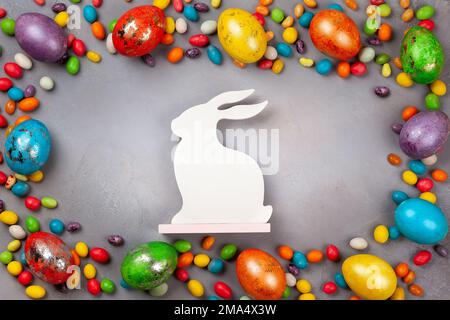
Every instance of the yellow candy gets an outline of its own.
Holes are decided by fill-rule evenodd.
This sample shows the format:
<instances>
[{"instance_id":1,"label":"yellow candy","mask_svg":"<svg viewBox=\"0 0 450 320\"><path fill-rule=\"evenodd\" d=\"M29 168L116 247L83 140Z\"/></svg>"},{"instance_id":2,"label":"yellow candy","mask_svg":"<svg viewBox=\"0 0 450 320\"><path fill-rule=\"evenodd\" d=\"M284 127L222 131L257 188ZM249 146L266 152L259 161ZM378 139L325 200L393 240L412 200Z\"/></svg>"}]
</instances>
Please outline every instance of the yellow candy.
<instances>
[{"instance_id":1,"label":"yellow candy","mask_svg":"<svg viewBox=\"0 0 450 320\"><path fill-rule=\"evenodd\" d=\"M89 253L89 249L86 243L82 242L78 242L75 246L75 252L79 255L77 256L83 257L81 258L87 257L88 253Z\"/></svg>"},{"instance_id":2,"label":"yellow candy","mask_svg":"<svg viewBox=\"0 0 450 320\"><path fill-rule=\"evenodd\" d=\"M397 277L392 267L384 260L376 256L368 254L358 254L350 257L345 260L342 265L342 273L346 282L352 291L357 295L365 299L372 300L385 300L392 296L397 286Z\"/></svg>"},{"instance_id":3,"label":"yellow candy","mask_svg":"<svg viewBox=\"0 0 450 320\"><path fill-rule=\"evenodd\" d=\"M96 63L100 62L102 58L102 57L99 53L92 51L88 51L86 54L86 56L91 62Z\"/></svg>"},{"instance_id":4,"label":"yellow candy","mask_svg":"<svg viewBox=\"0 0 450 320\"><path fill-rule=\"evenodd\" d=\"M68 13L64 11L62 11L55 16L54 20L60 27L64 28L68 23L70 18Z\"/></svg>"},{"instance_id":5,"label":"yellow candy","mask_svg":"<svg viewBox=\"0 0 450 320\"><path fill-rule=\"evenodd\" d=\"M387 227L383 225L378 225L374 230L374 240L379 243L384 244L382 243L386 243L389 238L389 231Z\"/></svg>"},{"instance_id":6,"label":"yellow candy","mask_svg":"<svg viewBox=\"0 0 450 320\"><path fill-rule=\"evenodd\" d=\"M83 270L83 275L84 273L85 278L89 280L95 278L96 274L96 268L91 264L86 264Z\"/></svg>"},{"instance_id":7,"label":"yellow candy","mask_svg":"<svg viewBox=\"0 0 450 320\"><path fill-rule=\"evenodd\" d=\"M204 288L202 284L197 280L190 280L187 285L189 292L195 297L202 297L204 294Z\"/></svg>"},{"instance_id":8,"label":"yellow candy","mask_svg":"<svg viewBox=\"0 0 450 320\"><path fill-rule=\"evenodd\" d=\"M317 6L317 2L314 0L305 0L302 2L306 3L304 4L310 8L316 8Z\"/></svg>"},{"instance_id":9,"label":"yellow candy","mask_svg":"<svg viewBox=\"0 0 450 320\"><path fill-rule=\"evenodd\" d=\"M12 262L8 263L7 268L8 273L9 273L13 276L18 276L23 270L22 264L20 262L16 261L10 261Z\"/></svg>"},{"instance_id":10,"label":"yellow candy","mask_svg":"<svg viewBox=\"0 0 450 320\"><path fill-rule=\"evenodd\" d=\"M17 251L21 248L21 243L22 245L21 241L16 239L16 240L11 241L8 245L7 247L8 251L12 252L16 252Z\"/></svg>"},{"instance_id":11,"label":"yellow candy","mask_svg":"<svg viewBox=\"0 0 450 320\"><path fill-rule=\"evenodd\" d=\"M18 215L15 212L7 210L0 213L0 221L8 225L13 225L17 223L19 219Z\"/></svg>"},{"instance_id":12,"label":"yellow candy","mask_svg":"<svg viewBox=\"0 0 450 320\"><path fill-rule=\"evenodd\" d=\"M298 38L298 31L293 27L287 27L283 32L282 36L284 41L290 44L293 44Z\"/></svg>"},{"instance_id":13,"label":"yellow candy","mask_svg":"<svg viewBox=\"0 0 450 320\"><path fill-rule=\"evenodd\" d=\"M416 174L413 171L409 170L405 170L402 174L402 178L405 183L409 185L415 185L417 182L418 178Z\"/></svg>"},{"instance_id":14,"label":"yellow candy","mask_svg":"<svg viewBox=\"0 0 450 320\"><path fill-rule=\"evenodd\" d=\"M299 19L303 14L305 10L304 11L304 6L301 4L299 3L295 5L294 10L294 14L297 19Z\"/></svg>"},{"instance_id":15,"label":"yellow candy","mask_svg":"<svg viewBox=\"0 0 450 320\"><path fill-rule=\"evenodd\" d=\"M310 293L304 293L306 294L301 294L298 298L298 300L316 300L316 298L314 294Z\"/></svg>"},{"instance_id":16,"label":"yellow candy","mask_svg":"<svg viewBox=\"0 0 450 320\"><path fill-rule=\"evenodd\" d=\"M435 94L439 96L441 96L445 95L447 90L446 85L443 81L439 80L435 80L430 86L431 91Z\"/></svg>"},{"instance_id":17,"label":"yellow candy","mask_svg":"<svg viewBox=\"0 0 450 320\"><path fill-rule=\"evenodd\" d=\"M175 21L172 17L168 16L166 18L166 22L165 33L169 34L173 34L175 30Z\"/></svg>"},{"instance_id":18,"label":"yellow candy","mask_svg":"<svg viewBox=\"0 0 450 320\"><path fill-rule=\"evenodd\" d=\"M167 8L170 3L170 0L154 0L153 3L153 5L163 10Z\"/></svg>"},{"instance_id":19,"label":"yellow candy","mask_svg":"<svg viewBox=\"0 0 450 320\"><path fill-rule=\"evenodd\" d=\"M384 65L383 63L381 74L382 72L382 76L386 78L390 77L390 76L392 72L391 67L389 63L385 63Z\"/></svg>"},{"instance_id":20,"label":"yellow candy","mask_svg":"<svg viewBox=\"0 0 450 320\"><path fill-rule=\"evenodd\" d=\"M429 202L435 204L437 200L437 198L435 194L431 192L423 192L425 193L421 193L419 197L420 198Z\"/></svg>"},{"instance_id":21,"label":"yellow candy","mask_svg":"<svg viewBox=\"0 0 450 320\"><path fill-rule=\"evenodd\" d=\"M194 258L194 264L197 266L201 268L207 267L210 261L210 257L205 254L197 254Z\"/></svg>"},{"instance_id":22,"label":"yellow candy","mask_svg":"<svg viewBox=\"0 0 450 320\"><path fill-rule=\"evenodd\" d=\"M216 9L220 7L221 5L221 0L211 0L211 6Z\"/></svg>"},{"instance_id":23,"label":"yellow candy","mask_svg":"<svg viewBox=\"0 0 450 320\"><path fill-rule=\"evenodd\" d=\"M39 170L28 176L28 179L33 182L41 182L44 178L44 173L41 171Z\"/></svg>"},{"instance_id":24,"label":"yellow candy","mask_svg":"<svg viewBox=\"0 0 450 320\"><path fill-rule=\"evenodd\" d=\"M303 57L299 59L299 63L303 66L308 68L314 66L314 60L309 58L305 58Z\"/></svg>"},{"instance_id":25,"label":"yellow candy","mask_svg":"<svg viewBox=\"0 0 450 320\"><path fill-rule=\"evenodd\" d=\"M283 21L281 24L283 28L285 28L292 27L294 23L294 18L291 16L287 16Z\"/></svg>"},{"instance_id":26,"label":"yellow candy","mask_svg":"<svg viewBox=\"0 0 450 320\"><path fill-rule=\"evenodd\" d=\"M401 287L397 287L394 292L392 296L391 295L390 300L405 300L405 292L403 288Z\"/></svg>"},{"instance_id":27,"label":"yellow candy","mask_svg":"<svg viewBox=\"0 0 450 320\"><path fill-rule=\"evenodd\" d=\"M409 74L405 73L406 72L402 72L397 75L396 80L399 85L403 87L411 87L414 83Z\"/></svg>"},{"instance_id":28,"label":"yellow candy","mask_svg":"<svg viewBox=\"0 0 450 320\"><path fill-rule=\"evenodd\" d=\"M46 291L44 287L36 285L31 285L26 288L25 292L27 296L33 299L39 299L43 298L46 294Z\"/></svg>"},{"instance_id":29,"label":"yellow candy","mask_svg":"<svg viewBox=\"0 0 450 320\"><path fill-rule=\"evenodd\" d=\"M301 279L297 281L296 286L297 289L300 293L305 294L310 293L312 289L310 282L304 279Z\"/></svg>"},{"instance_id":30,"label":"yellow candy","mask_svg":"<svg viewBox=\"0 0 450 320\"><path fill-rule=\"evenodd\" d=\"M24 182L28 181L28 180L27 176L15 173L15 176L17 180L24 181Z\"/></svg>"},{"instance_id":31,"label":"yellow candy","mask_svg":"<svg viewBox=\"0 0 450 320\"><path fill-rule=\"evenodd\" d=\"M277 74L281 73L284 68L284 64L283 60L279 59L278 59L276 60L275 60L272 66L272 72L276 74Z\"/></svg>"}]
</instances>

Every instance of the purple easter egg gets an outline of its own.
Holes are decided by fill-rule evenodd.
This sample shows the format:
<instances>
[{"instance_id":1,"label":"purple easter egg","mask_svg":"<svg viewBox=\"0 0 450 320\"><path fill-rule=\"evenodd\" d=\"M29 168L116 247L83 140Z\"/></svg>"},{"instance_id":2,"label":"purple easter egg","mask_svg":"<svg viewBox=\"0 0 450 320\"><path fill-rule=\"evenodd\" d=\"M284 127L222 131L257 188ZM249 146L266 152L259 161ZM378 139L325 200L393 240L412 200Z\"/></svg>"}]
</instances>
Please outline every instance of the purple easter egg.
<instances>
[{"instance_id":1,"label":"purple easter egg","mask_svg":"<svg viewBox=\"0 0 450 320\"><path fill-rule=\"evenodd\" d=\"M15 38L22 49L33 58L39 61L46 62L56 62L61 59L67 50L67 38L62 28L55 23L52 19L39 13L26 13L19 16L16 21L15 28Z\"/></svg>"},{"instance_id":2,"label":"purple easter egg","mask_svg":"<svg viewBox=\"0 0 450 320\"><path fill-rule=\"evenodd\" d=\"M411 118L404 124L400 133L399 143L402 150L410 157L414 159L422 159L430 156L440 151L443 145L447 140L449 132L449 120L446 114L440 111L422 111Z\"/></svg>"}]
</instances>

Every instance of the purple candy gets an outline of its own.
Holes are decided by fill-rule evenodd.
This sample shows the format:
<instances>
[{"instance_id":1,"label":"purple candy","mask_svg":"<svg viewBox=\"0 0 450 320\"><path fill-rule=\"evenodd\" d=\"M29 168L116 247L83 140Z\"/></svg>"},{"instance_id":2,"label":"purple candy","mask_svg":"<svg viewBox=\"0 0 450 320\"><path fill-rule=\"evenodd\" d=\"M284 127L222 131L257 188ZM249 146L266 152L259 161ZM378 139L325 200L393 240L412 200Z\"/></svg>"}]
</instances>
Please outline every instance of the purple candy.
<instances>
[{"instance_id":1,"label":"purple candy","mask_svg":"<svg viewBox=\"0 0 450 320\"><path fill-rule=\"evenodd\" d=\"M294 265L296 264L290 263L289 264L287 268L289 272L295 276L298 276L300 272L300 270Z\"/></svg>"},{"instance_id":2,"label":"purple candy","mask_svg":"<svg viewBox=\"0 0 450 320\"><path fill-rule=\"evenodd\" d=\"M449 120L446 114L440 111L422 111L411 118L404 124L400 134L399 143L402 150L410 157L414 159L422 159L431 156L439 151L447 140L449 132Z\"/></svg>"},{"instance_id":3,"label":"purple candy","mask_svg":"<svg viewBox=\"0 0 450 320\"><path fill-rule=\"evenodd\" d=\"M61 11L65 11L67 10L67 6L63 3L56 3L54 4L53 4L51 8L53 12L58 13L63 12Z\"/></svg>"},{"instance_id":4,"label":"purple candy","mask_svg":"<svg viewBox=\"0 0 450 320\"><path fill-rule=\"evenodd\" d=\"M382 86L378 86L374 88L374 92L377 96L382 97L386 97L390 95L390 89L388 87Z\"/></svg>"},{"instance_id":5,"label":"purple candy","mask_svg":"<svg viewBox=\"0 0 450 320\"><path fill-rule=\"evenodd\" d=\"M299 54L303 54L305 51L305 42L303 40L299 39L296 43L295 46L296 50Z\"/></svg>"},{"instance_id":6,"label":"purple candy","mask_svg":"<svg viewBox=\"0 0 450 320\"><path fill-rule=\"evenodd\" d=\"M26 13L19 16L16 21L15 28L15 38L22 49L33 58L39 61L46 62L57 62L63 57L67 50L67 38L62 28L57 25L52 19L39 13Z\"/></svg>"},{"instance_id":7,"label":"purple candy","mask_svg":"<svg viewBox=\"0 0 450 320\"><path fill-rule=\"evenodd\" d=\"M154 67L156 65L156 61L154 57L150 54L146 54L141 57L142 61L150 67Z\"/></svg>"},{"instance_id":8,"label":"purple candy","mask_svg":"<svg viewBox=\"0 0 450 320\"><path fill-rule=\"evenodd\" d=\"M0 199L0 213L4 211L5 207L5 205L4 201Z\"/></svg>"},{"instance_id":9,"label":"purple candy","mask_svg":"<svg viewBox=\"0 0 450 320\"><path fill-rule=\"evenodd\" d=\"M201 52L199 48L190 48L185 51L185 56L189 58L196 58L200 56L201 54Z\"/></svg>"},{"instance_id":10,"label":"purple candy","mask_svg":"<svg viewBox=\"0 0 450 320\"><path fill-rule=\"evenodd\" d=\"M207 4L200 2L198 2L194 4L194 7L198 12L205 13L209 11L209 6Z\"/></svg>"},{"instance_id":11,"label":"purple candy","mask_svg":"<svg viewBox=\"0 0 450 320\"><path fill-rule=\"evenodd\" d=\"M122 236L118 235L110 235L107 239L107 240L111 245L116 246L122 246L124 243L124 238Z\"/></svg>"},{"instance_id":12,"label":"purple candy","mask_svg":"<svg viewBox=\"0 0 450 320\"><path fill-rule=\"evenodd\" d=\"M368 44L375 46L377 46L381 45L382 42L381 41L377 36L372 36L367 39Z\"/></svg>"},{"instance_id":13,"label":"purple candy","mask_svg":"<svg viewBox=\"0 0 450 320\"><path fill-rule=\"evenodd\" d=\"M391 128L394 133L399 134L400 134L401 131L403 127L403 124L401 123L395 123L391 125Z\"/></svg>"},{"instance_id":14,"label":"purple candy","mask_svg":"<svg viewBox=\"0 0 450 320\"><path fill-rule=\"evenodd\" d=\"M66 229L67 231L73 233L71 232L76 232L80 230L81 228L81 224L77 222L71 222L66 225Z\"/></svg>"},{"instance_id":15,"label":"purple candy","mask_svg":"<svg viewBox=\"0 0 450 320\"><path fill-rule=\"evenodd\" d=\"M27 86L24 91L24 95L26 98L33 97L36 95L36 88L35 86L30 84L30 85Z\"/></svg>"}]
</instances>

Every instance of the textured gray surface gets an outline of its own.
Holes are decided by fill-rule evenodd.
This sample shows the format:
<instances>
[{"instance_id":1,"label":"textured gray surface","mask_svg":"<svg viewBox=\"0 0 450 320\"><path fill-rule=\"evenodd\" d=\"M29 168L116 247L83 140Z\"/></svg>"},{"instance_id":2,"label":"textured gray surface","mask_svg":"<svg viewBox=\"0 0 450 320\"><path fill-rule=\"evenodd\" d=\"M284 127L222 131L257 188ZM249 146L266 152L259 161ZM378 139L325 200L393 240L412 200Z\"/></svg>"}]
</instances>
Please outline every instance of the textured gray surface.
<instances>
[{"instance_id":1,"label":"textured gray surface","mask_svg":"<svg viewBox=\"0 0 450 320\"><path fill-rule=\"evenodd\" d=\"M75 77L67 75L63 67L39 63L17 83L24 88L29 83L37 84L40 76L49 75L56 80L56 89L52 93L37 92L43 104L32 116L45 121L52 134L55 143L51 159L45 168L46 177L43 183L32 186L34 196L52 195L61 202L57 210L41 210L37 215L45 231L51 218L81 222L84 230L75 234L65 233L62 238L70 245L82 240L93 246L104 246L112 253L112 263L98 267L98 274L120 281L120 261L128 250L143 242L154 240L176 240L177 236L165 237L157 234L157 224L168 222L181 205L170 158L171 142L170 121L187 108L202 102L223 91L250 88L256 88L257 99L268 99L270 104L262 114L251 120L220 123L222 128L280 129L280 163L278 175L266 176L266 203L273 206L272 233L256 235L218 235L215 249L209 254L218 256L221 245L228 242L236 243L240 248L257 247L274 253L277 245L286 244L303 251L333 243L339 246L345 255L355 254L346 244L351 237L362 236L370 240L369 252L380 256L392 263L409 260L412 254L421 247L404 239L383 245L373 242L371 234L376 224L392 224L394 207L389 192L398 188L413 195L417 192L400 181L401 169L387 165L386 155L391 152L400 153L396 135L390 131L390 124L399 120L402 107L413 104L422 107L426 88L418 85L408 89L399 88L393 77L384 80L377 65L370 65L370 73L363 78L340 79L336 74L324 77L299 65L296 58L286 59L286 70L280 75L260 71L254 65L240 71L228 58L220 68L211 64L204 53L201 59L171 65L165 61L166 47L156 50L157 66L149 69L139 60L109 55L101 42L92 37L87 23L83 21L81 30L76 32L90 48L103 53L104 59L98 66L83 59L81 73ZM417 283L425 288L427 299L450 299L450 278L448 259L437 257L424 268L416 267ZM326 262L303 271L301 276L311 281L318 298L325 298L320 289L320 284L331 279L340 266ZM436 33L443 43L446 53L450 52L449 21L450 6L448 1L426 1L437 5ZM400 20L401 8L392 0L393 14L388 20L395 28L395 41L375 49L397 55L402 33L407 25ZM3 269L0 273L0 299L21 299L25 297L23 287ZM101 21L105 24L132 6L149 1L106 1L100 12ZM49 5L41 9L31 1L1 0L2 4L14 18L24 11L39 11L51 15ZM6 201L8 208L17 212L23 221L28 213L21 201L5 190L0 197ZM216 276L192 266L190 277L200 279L204 283L207 294L212 294ZM61 295L48 285L48 299L91 299L83 283L83 290ZM100 299L150 299L148 294L119 288L114 296L103 295ZM228 282L237 296L244 294L235 277L233 264L228 264L226 274L218 279ZM0 42L6 50L1 62L7 62L19 49L14 40L1 35ZM191 298L186 288L172 278L167 298ZM439 205L447 212L450 206L449 183L438 186ZM124 235L127 243L121 248L112 248L104 238L112 233ZM392 90L392 96L383 100L371 93L375 85L388 85ZM315 58L323 57L311 46L306 30L301 29L300 33L307 43L306 55ZM227 1L222 7L238 6L252 10L256 1ZM11 239L6 227L2 225L0 235L1 251ZM440 157L439 166L450 171L448 149ZM179 236L194 242L195 252L199 252L201 235ZM356 12L347 11L360 25L365 16L363 7ZM274 3L292 13L292 1L278 1ZM187 46L187 36L175 35L177 45ZM198 32L200 24L189 23L189 35ZM348 298L351 292L340 290L333 298ZM202 21L218 15L217 9L201 16ZM446 111L449 103L448 94L441 102ZM447 63L443 76L448 83L449 68ZM280 37L282 28L276 27L276 36ZM5 103L6 95L0 95L0 103ZM331 1L320 1L321 8ZM415 7L424 1L412 1Z\"/></svg>"}]
</instances>

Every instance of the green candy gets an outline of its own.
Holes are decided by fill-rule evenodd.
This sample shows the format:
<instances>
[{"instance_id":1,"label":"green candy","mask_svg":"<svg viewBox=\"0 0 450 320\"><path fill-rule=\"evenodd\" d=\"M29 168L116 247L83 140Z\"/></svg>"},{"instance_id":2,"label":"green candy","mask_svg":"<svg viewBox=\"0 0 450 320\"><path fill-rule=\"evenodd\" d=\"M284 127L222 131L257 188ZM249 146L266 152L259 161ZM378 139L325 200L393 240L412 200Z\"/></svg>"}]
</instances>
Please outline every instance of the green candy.
<instances>
[{"instance_id":1,"label":"green candy","mask_svg":"<svg viewBox=\"0 0 450 320\"><path fill-rule=\"evenodd\" d=\"M58 204L57 200L52 197L51 197L47 196L49 197L44 197L41 199L41 203L43 207L50 209L52 209L56 208Z\"/></svg>"},{"instance_id":2,"label":"green candy","mask_svg":"<svg viewBox=\"0 0 450 320\"><path fill-rule=\"evenodd\" d=\"M439 98L436 94L432 93L430 93L426 95L425 100L425 104L427 109L431 111L435 111L440 109L440 103Z\"/></svg>"},{"instance_id":3,"label":"green candy","mask_svg":"<svg viewBox=\"0 0 450 320\"><path fill-rule=\"evenodd\" d=\"M400 57L404 72L408 73L416 83L425 84L429 84L438 79L443 69L444 61L444 55L442 47L438 39L434 35L434 34L425 28L418 26L414 26L409 29L402 42Z\"/></svg>"},{"instance_id":4,"label":"green candy","mask_svg":"<svg viewBox=\"0 0 450 320\"><path fill-rule=\"evenodd\" d=\"M287 286L286 287L282 295L282 298L287 298L289 297L291 292L291 288Z\"/></svg>"},{"instance_id":5,"label":"green candy","mask_svg":"<svg viewBox=\"0 0 450 320\"><path fill-rule=\"evenodd\" d=\"M424 20L429 19L434 15L435 11L434 7L430 5L426 5L421 7L416 11L416 18L419 20Z\"/></svg>"},{"instance_id":6,"label":"green candy","mask_svg":"<svg viewBox=\"0 0 450 320\"><path fill-rule=\"evenodd\" d=\"M374 35L380 26L376 19L367 19L364 25L364 31L368 36Z\"/></svg>"},{"instance_id":7,"label":"green candy","mask_svg":"<svg viewBox=\"0 0 450 320\"><path fill-rule=\"evenodd\" d=\"M220 255L220 257L224 260L228 260L232 259L235 255L237 251L237 247L235 245L231 244L226 244L222 249Z\"/></svg>"},{"instance_id":8,"label":"green candy","mask_svg":"<svg viewBox=\"0 0 450 320\"><path fill-rule=\"evenodd\" d=\"M0 57L2 57L3 52L3 48L0 44Z\"/></svg>"},{"instance_id":9,"label":"green candy","mask_svg":"<svg viewBox=\"0 0 450 320\"><path fill-rule=\"evenodd\" d=\"M147 291L157 287L168 280L176 268L177 264L177 252L173 246L167 243L158 241L154 241L148 243L142 244L128 253L123 260L121 267L121 273L124 281L131 287L138 289Z\"/></svg>"},{"instance_id":10,"label":"green candy","mask_svg":"<svg viewBox=\"0 0 450 320\"><path fill-rule=\"evenodd\" d=\"M112 33L114 29L116 24L117 24L118 19L114 19L110 21L108 25L108 30Z\"/></svg>"},{"instance_id":11,"label":"green candy","mask_svg":"<svg viewBox=\"0 0 450 320\"><path fill-rule=\"evenodd\" d=\"M66 63L66 69L69 74L74 75L78 74L78 73L80 69L80 62L78 58L74 56L71 56Z\"/></svg>"},{"instance_id":12,"label":"green candy","mask_svg":"<svg viewBox=\"0 0 450 320\"><path fill-rule=\"evenodd\" d=\"M276 23L280 23L284 20L285 16L283 10L277 7L278 8L274 8L271 12L271 19Z\"/></svg>"},{"instance_id":13,"label":"green candy","mask_svg":"<svg viewBox=\"0 0 450 320\"><path fill-rule=\"evenodd\" d=\"M391 59L391 58L388 54L384 53L383 53L379 55L375 58L375 63L381 65L382 65L389 62Z\"/></svg>"},{"instance_id":14,"label":"green candy","mask_svg":"<svg viewBox=\"0 0 450 320\"><path fill-rule=\"evenodd\" d=\"M3 251L5 252L0 253L0 262L5 265L9 264L13 259L13 255L12 253L8 251Z\"/></svg>"},{"instance_id":15,"label":"green candy","mask_svg":"<svg viewBox=\"0 0 450 320\"><path fill-rule=\"evenodd\" d=\"M14 36L15 34L15 21L12 19L8 18L1 20L0 26L4 34L10 36Z\"/></svg>"},{"instance_id":16,"label":"green candy","mask_svg":"<svg viewBox=\"0 0 450 320\"><path fill-rule=\"evenodd\" d=\"M116 287L115 286L114 282L108 278L103 278L100 284L102 292L104 292L110 294L114 293Z\"/></svg>"},{"instance_id":17,"label":"green candy","mask_svg":"<svg viewBox=\"0 0 450 320\"><path fill-rule=\"evenodd\" d=\"M174 245L175 248L178 252L183 253L190 251L192 247L192 245L189 241L183 240L179 240L175 242Z\"/></svg>"},{"instance_id":18,"label":"green candy","mask_svg":"<svg viewBox=\"0 0 450 320\"><path fill-rule=\"evenodd\" d=\"M25 223L27 230L31 233L37 232L40 231L40 222L36 218L32 216L28 216L25 221Z\"/></svg>"},{"instance_id":19,"label":"green candy","mask_svg":"<svg viewBox=\"0 0 450 320\"><path fill-rule=\"evenodd\" d=\"M81 2L81 0L70 0L71 2L77 4Z\"/></svg>"},{"instance_id":20,"label":"green candy","mask_svg":"<svg viewBox=\"0 0 450 320\"><path fill-rule=\"evenodd\" d=\"M387 4L385 3L378 6L378 7L380 14L381 17L386 18L384 17L389 17L391 15L392 11L391 7Z\"/></svg>"}]
</instances>

